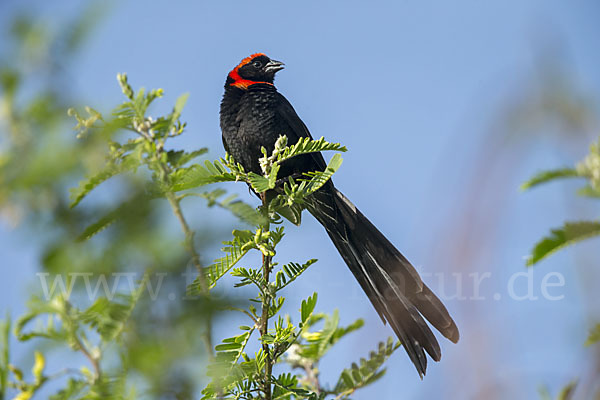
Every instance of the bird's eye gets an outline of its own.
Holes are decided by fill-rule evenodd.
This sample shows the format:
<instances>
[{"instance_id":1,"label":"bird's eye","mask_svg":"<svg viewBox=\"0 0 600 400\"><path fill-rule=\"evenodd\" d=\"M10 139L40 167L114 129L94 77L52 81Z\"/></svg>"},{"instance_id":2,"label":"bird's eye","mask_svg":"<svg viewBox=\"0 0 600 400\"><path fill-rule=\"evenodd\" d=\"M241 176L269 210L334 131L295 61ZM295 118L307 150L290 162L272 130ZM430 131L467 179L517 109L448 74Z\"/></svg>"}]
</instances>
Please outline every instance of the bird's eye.
<instances>
[{"instance_id":1,"label":"bird's eye","mask_svg":"<svg viewBox=\"0 0 600 400\"><path fill-rule=\"evenodd\" d=\"M256 68L260 68L262 67L262 63L259 61L255 61L254 60L253 65Z\"/></svg>"}]
</instances>

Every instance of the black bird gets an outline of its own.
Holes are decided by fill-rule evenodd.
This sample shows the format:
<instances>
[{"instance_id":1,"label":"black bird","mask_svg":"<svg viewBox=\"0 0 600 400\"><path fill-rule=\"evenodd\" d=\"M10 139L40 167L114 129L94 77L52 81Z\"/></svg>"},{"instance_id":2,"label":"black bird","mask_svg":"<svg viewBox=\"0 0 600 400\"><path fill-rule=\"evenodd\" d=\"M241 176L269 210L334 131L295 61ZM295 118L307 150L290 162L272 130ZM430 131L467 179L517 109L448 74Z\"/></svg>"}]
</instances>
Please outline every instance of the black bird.
<instances>
[{"instance_id":1,"label":"black bird","mask_svg":"<svg viewBox=\"0 0 600 400\"><path fill-rule=\"evenodd\" d=\"M425 374L427 364L426 351L434 361L439 361L441 357L440 347L425 319L447 338L456 343L459 338L458 329L444 305L422 281L414 267L374 225L330 182L313 194L308 202L307 209L321 224L384 322L388 322L398 337L421 377ZM248 171L262 174L258 159L262 157L261 146L271 153L279 136L286 135L290 146L302 138L312 136L287 99L273 85L275 73L284 68L282 62L272 60L264 54L256 53L242 60L227 76L224 95L221 103L220 122L224 147L229 154ZM326 164L321 153L312 153L292 158L284 163L279 172L279 178L325 169Z\"/></svg>"}]
</instances>

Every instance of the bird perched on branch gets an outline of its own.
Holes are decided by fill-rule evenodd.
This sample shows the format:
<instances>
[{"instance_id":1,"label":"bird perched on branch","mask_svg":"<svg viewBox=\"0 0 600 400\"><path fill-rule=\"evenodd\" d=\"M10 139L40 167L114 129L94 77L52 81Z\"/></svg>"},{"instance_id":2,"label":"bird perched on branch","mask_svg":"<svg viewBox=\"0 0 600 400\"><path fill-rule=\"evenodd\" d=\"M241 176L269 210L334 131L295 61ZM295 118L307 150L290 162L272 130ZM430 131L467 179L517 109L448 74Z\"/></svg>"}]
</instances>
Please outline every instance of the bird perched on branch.
<instances>
[{"instance_id":1,"label":"bird perched on branch","mask_svg":"<svg viewBox=\"0 0 600 400\"><path fill-rule=\"evenodd\" d=\"M442 303L423 282L414 267L394 246L333 184L330 180L307 200L307 210L319 221L384 322L388 322L401 342L421 377L425 374L427 365L426 351L435 362L441 359L440 346L425 319L445 337L456 343L459 338L458 328ZM221 103L220 122L224 147L229 154L248 171L263 174L259 162L262 146L270 155L279 136L286 135L288 145L295 144L299 139L312 136L290 103L274 86L274 75L285 67L283 63L271 59L264 54L258 53L243 59L227 76L224 95ZM325 170L326 164L321 153L311 153L298 156L284 162L280 168L278 177L297 176L308 172Z\"/></svg>"}]
</instances>

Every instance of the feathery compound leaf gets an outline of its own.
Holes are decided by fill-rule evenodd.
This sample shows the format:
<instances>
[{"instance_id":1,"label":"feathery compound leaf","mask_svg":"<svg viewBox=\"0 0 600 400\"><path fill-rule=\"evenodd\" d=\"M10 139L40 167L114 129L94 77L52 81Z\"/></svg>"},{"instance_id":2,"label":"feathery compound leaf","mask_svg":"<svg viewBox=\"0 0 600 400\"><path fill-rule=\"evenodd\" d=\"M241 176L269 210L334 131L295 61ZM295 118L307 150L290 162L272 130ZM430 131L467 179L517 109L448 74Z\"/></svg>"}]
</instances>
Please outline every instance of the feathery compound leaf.
<instances>
[{"instance_id":1,"label":"feathery compound leaf","mask_svg":"<svg viewBox=\"0 0 600 400\"><path fill-rule=\"evenodd\" d=\"M305 189L306 191L306 195L312 194L322 187L333 175L339 168L342 164L343 160L340 154L336 153L331 159L328 164L326 170L322 172L311 172L307 174L312 177L308 182Z\"/></svg>"},{"instance_id":2,"label":"feathery compound leaf","mask_svg":"<svg viewBox=\"0 0 600 400\"><path fill-rule=\"evenodd\" d=\"M116 160L106 165L102 170L86 180L81 181L78 187L71 190L71 197L72 201L70 207L72 208L78 205L84 197L88 195L92 190L102 183L114 176L127 171L133 170L140 166L140 156L137 152L128 155L119 160Z\"/></svg>"},{"instance_id":3,"label":"feathery compound leaf","mask_svg":"<svg viewBox=\"0 0 600 400\"><path fill-rule=\"evenodd\" d=\"M302 301L301 306L301 324L304 326L312 314L315 308L317 300L317 294L315 291L312 296L307 299Z\"/></svg>"},{"instance_id":4,"label":"feathery compound leaf","mask_svg":"<svg viewBox=\"0 0 600 400\"><path fill-rule=\"evenodd\" d=\"M230 369L237 360L238 360L246 345L252 332L253 331L246 331L240 335L233 337L224 339L221 344L215 346L216 353L215 363L212 365L217 365L220 367L224 365ZM209 375L214 376L216 371L211 371L209 368Z\"/></svg>"},{"instance_id":5,"label":"feathery compound leaf","mask_svg":"<svg viewBox=\"0 0 600 400\"><path fill-rule=\"evenodd\" d=\"M286 264L282 266L282 270L278 271L276 275L276 292L282 289L288 285L300 276L306 269L317 261L316 259L311 259L303 264L293 263Z\"/></svg>"},{"instance_id":6,"label":"feathery compound leaf","mask_svg":"<svg viewBox=\"0 0 600 400\"><path fill-rule=\"evenodd\" d=\"M300 387L299 386L298 378L294 374L288 373L273 378L273 384L275 385L272 396L273 400L287 400L292 399L291 395L295 398L300 399L316 399L316 397L311 397L312 392L309 391Z\"/></svg>"},{"instance_id":7,"label":"feathery compound leaf","mask_svg":"<svg viewBox=\"0 0 600 400\"><path fill-rule=\"evenodd\" d=\"M77 239L79 241L83 241L88 240L95 235L107 228L115 222L122 213L121 207L109 212L95 222L87 226Z\"/></svg>"},{"instance_id":8,"label":"feathery compound leaf","mask_svg":"<svg viewBox=\"0 0 600 400\"><path fill-rule=\"evenodd\" d=\"M260 270L257 270L240 267L241 268L235 268L231 273L232 276L242 278L240 282L233 286L238 287L245 286L249 284L255 284L260 290L268 284L264 279Z\"/></svg>"},{"instance_id":9,"label":"feathery compound leaf","mask_svg":"<svg viewBox=\"0 0 600 400\"><path fill-rule=\"evenodd\" d=\"M233 194L217 204L221 207L228 210L242 221L247 223L253 226L259 226L265 224L266 220L264 216L255 209L255 208L240 200L236 200L237 196Z\"/></svg>"},{"instance_id":10,"label":"feathery compound leaf","mask_svg":"<svg viewBox=\"0 0 600 400\"><path fill-rule=\"evenodd\" d=\"M343 152L347 151L346 147L341 145L338 143L328 143L322 136L319 140L314 140L309 137L305 137L298 140L296 144L290 146L277 155L277 163L281 163L286 160L299 155L324 151L338 151Z\"/></svg>"},{"instance_id":11,"label":"feathery compound leaf","mask_svg":"<svg viewBox=\"0 0 600 400\"><path fill-rule=\"evenodd\" d=\"M189 97L189 93L185 93L178 97L171 116L171 125L172 125L178 120Z\"/></svg>"},{"instance_id":12,"label":"feathery compound leaf","mask_svg":"<svg viewBox=\"0 0 600 400\"><path fill-rule=\"evenodd\" d=\"M592 221L581 221L579 222L566 222L563 227L551 230L551 235L544 238L536 244L532 252L527 261L527 265L531 266L555 252L565 247L588 238L600 235L600 222Z\"/></svg>"},{"instance_id":13,"label":"feathery compound leaf","mask_svg":"<svg viewBox=\"0 0 600 400\"><path fill-rule=\"evenodd\" d=\"M320 321L325 320L322 331L312 332L302 332L302 336L307 342L307 344L302 344L298 355L315 361L321 359L333 345L346 335L359 329L364 325L363 319L358 319L351 324L345 327L340 327L338 311L336 309L332 315L323 314L321 313L313 315L304 326L312 326Z\"/></svg>"},{"instance_id":14,"label":"feathery compound leaf","mask_svg":"<svg viewBox=\"0 0 600 400\"><path fill-rule=\"evenodd\" d=\"M301 335L309 343L303 346L299 352L301 356L315 361L321 359L330 348L334 342L335 334L338 328L339 322L339 314L337 308L332 315L326 315L324 325L322 331L312 332L305 332ZM305 314L302 312L303 322Z\"/></svg>"},{"instance_id":15,"label":"feathery compound leaf","mask_svg":"<svg viewBox=\"0 0 600 400\"><path fill-rule=\"evenodd\" d=\"M209 192L199 193L187 193L179 197L181 198L191 196L195 196L205 198L208 202L209 207L217 206L230 211L234 215L242 221L254 226L258 226L266 223L266 218L253 207L237 198L237 195L231 195L220 201L218 199L227 193L224 189L218 188Z\"/></svg>"},{"instance_id":16,"label":"feathery compound leaf","mask_svg":"<svg viewBox=\"0 0 600 400\"><path fill-rule=\"evenodd\" d=\"M343 160L339 153L334 155L328 164L327 168L323 171L309 172L305 174L311 179L298 179L299 184L290 178L283 188L284 194L278 195L273 204L276 211L294 223L299 222L302 209L300 206L309 195L315 192L322 187L341 166ZM290 212L292 219L290 219Z\"/></svg>"},{"instance_id":17,"label":"feathery compound leaf","mask_svg":"<svg viewBox=\"0 0 600 400\"><path fill-rule=\"evenodd\" d=\"M337 328L332 338L332 342L334 343L338 341L340 339L348 334L357 330L363 327L364 325L364 320L362 319L357 319L351 324L345 327L343 327Z\"/></svg>"},{"instance_id":18,"label":"feathery compound leaf","mask_svg":"<svg viewBox=\"0 0 600 400\"><path fill-rule=\"evenodd\" d=\"M268 177L262 176L252 172L248 172L248 180L253 189L258 193L262 193L274 188L276 182L276 178L279 168L277 165L273 165L270 172Z\"/></svg>"},{"instance_id":19,"label":"feathery compound leaf","mask_svg":"<svg viewBox=\"0 0 600 400\"><path fill-rule=\"evenodd\" d=\"M15 324L14 333L19 341L27 341L36 338L44 338L62 341L71 339L74 333L72 328L76 326L73 313L69 312L73 309L63 297L58 296L49 301L34 297L28 302L28 313L20 317ZM35 319L35 327L29 331L25 331L25 328ZM45 325L42 321L41 316L47 316ZM57 319L61 321L61 324L56 324Z\"/></svg>"},{"instance_id":20,"label":"feathery compound leaf","mask_svg":"<svg viewBox=\"0 0 600 400\"><path fill-rule=\"evenodd\" d=\"M228 171L219 160L212 162L206 160L204 166L199 164L195 164L189 167L176 170L171 174L172 190L175 191L180 191L194 188L212 183L232 181L236 181L236 175Z\"/></svg>"},{"instance_id":21,"label":"feathery compound leaf","mask_svg":"<svg viewBox=\"0 0 600 400\"><path fill-rule=\"evenodd\" d=\"M204 394L203 399L207 399L216 398L216 394L221 394L230 393L236 384L239 384L246 379L248 370L237 364L242 355L250 337L254 329L252 329L232 338L228 338L223 340L222 344L215 346L216 353L215 357L208 366L207 373L212 379L208 386L201 392Z\"/></svg>"},{"instance_id":22,"label":"feathery compound leaf","mask_svg":"<svg viewBox=\"0 0 600 400\"><path fill-rule=\"evenodd\" d=\"M383 364L400 345L399 343L394 344L394 340L390 337L385 345L381 341L377 352L371 352L368 359L361 358L359 365L353 363L351 368L346 369L342 372L335 389L336 392L340 394L339 398L345 398L358 389L366 386L374 382L381 377L385 373L385 369L381 369Z\"/></svg>"},{"instance_id":23,"label":"feathery compound leaf","mask_svg":"<svg viewBox=\"0 0 600 400\"><path fill-rule=\"evenodd\" d=\"M580 175L576 169L570 168L563 168L561 169L543 171L535 175L527 181L521 185L521 190L527 190L539 185L545 183L555 180L565 178L580 177Z\"/></svg>"},{"instance_id":24,"label":"feathery compound leaf","mask_svg":"<svg viewBox=\"0 0 600 400\"><path fill-rule=\"evenodd\" d=\"M118 339L141 296L145 288L148 277L145 275L136 290L129 294L117 296L120 301L113 301L103 297L99 298L87 309L81 313L80 317L81 321L88 324L96 330L104 342L108 343Z\"/></svg>"},{"instance_id":25,"label":"feathery compound leaf","mask_svg":"<svg viewBox=\"0 0 600 400\"><path fill-rule=\"evenodd\" d=\"M182 166L186 164L193 159L202 155L208 152L208 148L202 148L188 153L182 150L177 151L171 150L167 152L167 158L170 165L176 168Z\"/></svg>"},{"instance_id":26,"label":"feathery compound leaf","mask_svg":"<svg viewBox=\"0 0 600 400\"><path fill-rule=\"evenodd\" d=\"M227 255L217 259L209 266L205 268L206 280L209 289L213 289L218 280L226 274L236 263L240 261L243 257L250 249L246 244L253 243L254 235L251 231L234 231L234 240L223 243L227 246L221 250ZM199 279L197 277L187 288L188 295L193 296L202 294L202 291Z\"/></svg>"},{"instance_id":27,"label":"feathery compound leaf","mask_svg":"<svg viewBox=\"0 0 600 400\"><path fill-rule=\"evenodd\" d=\"M95 235L107 228L121 218L126 217L124 218L135 216L142 216L146 211L148 198L142 195L140 195L119 205L106 213L93 223L86 227L82 233L78 236L77 240L80 241L88 240Z\"/></svg>"},{"instance_id":28,"label":"feathery compound leaf","mask_svg":"<svg viewBox=\"0 0 600 400\"><path fill-rule=\"evenodd\" d=\"M282 217L286 219L296 226L300 226L303 207L299 204L293 204L289 205L287 204L283 204L283 197L276 198L277 202L272 202L273 209Z\"/></svg>"}]
</instances>

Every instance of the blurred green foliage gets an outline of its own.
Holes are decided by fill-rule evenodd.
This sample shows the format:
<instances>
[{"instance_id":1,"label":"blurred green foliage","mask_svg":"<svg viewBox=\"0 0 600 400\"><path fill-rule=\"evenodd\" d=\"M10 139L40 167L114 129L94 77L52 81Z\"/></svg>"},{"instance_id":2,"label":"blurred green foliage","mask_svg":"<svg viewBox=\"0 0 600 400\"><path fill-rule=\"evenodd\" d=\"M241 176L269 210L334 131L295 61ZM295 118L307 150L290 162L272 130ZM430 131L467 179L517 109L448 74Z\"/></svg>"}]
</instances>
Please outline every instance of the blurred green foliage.
<instances>
[{"instance_id":1,"label":"blurred green foliage","mask_svg":"<svg viewBox=\"0 0 600 400\"><path fill-rule=\"evenodd\" d=\"M600 139L599 143L591 143L589 154L574 167L566 167L558 169L541 171L520 186L524 191L555 180L578 178L584 180L586 184L577 191L578 196L590 198L597 201L600 197ZM600 220L585 220L583 221L572 221L566 222L560 227L551 230L550 234L536 243L527 261L527 266L532 266L554 253L566 247L593 237L600 236ZM556 399L568 400L573 398L577 385L577 381L570 383L561 390ZM600 341L600 322L592 330L585 344L589 346ZM544 386L540 391L540 395L544 400L553 398Z\"/></svg>"},{"instance_id":2,"label":"blurred green foliage","mask_svg":"<svg viewBox=\"0 0 600 400\"><path fill-rule=\"evenodd\" d=\"M164 296L155 301L146 295L137 301L131 316L127 311L133 303L125 301L132 288L148 274L145 285L181 293L185 292L185 280L180 276L190 268L189 256L181 244L183 237L164 214L164 204L149 201L145 186L147 177L142 174L121 174L113 186L75 208L71 207L69 191L83 175L93 175L104 166L108 139L124 134L114 129L76 139L72 129L73 121L67 114L68 107L82 103L70 84L69 65L106 8L94 3L74 21L63 21L57 26L45 25L32 16L18 16L5 34L6 50L0 57L0 213L4 222L31 239L32 245L41 249L40 267L43 274L37 279L38 300L31 304L30 313L16 325L18 329L29 317L39 322L41 314L54 324L35 334L23 333L20 338L30 340L42 357L64 357L65 344L86 356L88 362L83 368L77 360L63 363L66 372L50 373L59 382L50 386L54 392L61 381L67 386L57 398L80 398L86 390L91 399L104 385L124 385L124 367L129 371L127 378L136 380L146 398L176 397L190 398L201 383L206 349L198 333L207 329L207 317L214 308L201 299L183 300L183 295L167 301ZM9 367L8 337L3 335L0 365L0 398L12 398L16 384L23 398L34 389L43 389L48 383L34 374L32 379L16 367ZM112 214L112 223L94 241L82 241L88 227ZM105 360L110 364L121 358L122 364L113 370L109 368L99 380L92 364ZM205 226L195 239L197 248L212 244L213 239ZM88 298L89 289L102 295L104 282L113 295L111 299ZM106 335L126 320L127 335ZM73 285L69 296L60 297L60 284ZM45 280L49 293L40 290ZM122 345L111 345L118 336ZM76 332L67 329L70 324L77 327ZM46 332L46 339L40 340L41 332ZM8 317L2 327L9 327Z\"/></svg>"},{"instance_id":3,"label":"blurred green foliage","mask_svg":"<svg viewBox=\"0 0 600 400\"><path fill-rule=\"evenodd\" d=\"M522 190L530 189L542 184L560 179L571 178L578 178L586 180L586 184L577 191L578 196L600 199L600 139L597 144L593 143L590 147L590 152L586 157L573 168L569 167L559 169L540 172L522 185ZM527 265L533 265L558 250L565 247L589 238L600 235L600 220L592 220L588 221L577 221L567 222L561 227L552 230L550 235L544 238L536 244L527 262Z\"/></svg>"}]
</instances>

